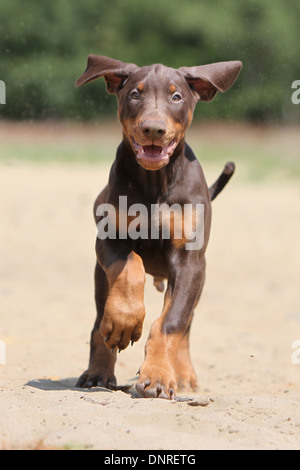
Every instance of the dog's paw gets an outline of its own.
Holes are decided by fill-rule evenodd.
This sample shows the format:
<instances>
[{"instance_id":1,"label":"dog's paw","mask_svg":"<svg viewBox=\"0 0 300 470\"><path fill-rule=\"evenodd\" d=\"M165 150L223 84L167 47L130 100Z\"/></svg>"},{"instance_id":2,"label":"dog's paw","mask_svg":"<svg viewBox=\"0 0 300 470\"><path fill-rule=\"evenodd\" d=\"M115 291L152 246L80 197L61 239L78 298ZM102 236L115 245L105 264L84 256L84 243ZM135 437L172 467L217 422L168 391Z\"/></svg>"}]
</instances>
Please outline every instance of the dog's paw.
<instances>
[{"instance_id":1,"label":"dog's paw","mask_svg":"<svg viewBox=\"0 0 300 470\"><path fill-rule=\"evenodd\" d=\"M103 387L109 389L116 389L117 381L115 375L108 369L102 368L97 371L87 370L80 376L76 384L76 387L81 388L89 388L98 386Z\"/></svg>"},{"instance_id":2,"label":"dog's paw","mask_svg":"<svg viewBox=\"0 0 300 470\"><path fill-rule=\"evenodd\" d=\"M139 394L140 395L146 398L157 398L174 399L176 395L176 381L174 371L171 366L166 366L154 365L142 366L139 372L140 377L136 385L136 389Z\"/></svg>"},{"instance_id":3,"label":"dog's paw","mask_svg":"<svg viewBox=\"0 0 300 470\"><path fill-rule=\"evenodd\" d=\"M105 346L113 351L116 347L120 351L126 349L130 343L133 344L134 342L138 341L142 334L143 323L145 316L145 309L143 304L137 302L133 305L123 303L118 305L118 301L113 303L115 304L107 303L102 321L100 327L100 332L103 337Z\"/></svg>"},{"instance_id":4,"label":"dog's paw","mask_svg":"<svg viewBox=\"0 0 300 470\"><path fill-rule=\"evenodd\" d=\"M180 376L182 377L177 377L177 386L179 391L182 392L197 392L199 389L197 379L197 377L195 376L185 377L187 376Z\"/></svg>"},{"instance_id":5,"label":"dog's paw","mask_svg":"<svg viewBox=\"0 0 300 470\"><path fill-rule=\"evenodd\" d=\"M188 351L184 356L178 356L175 366L176 379L178 390L185 392L196 392L198 389L197 377L191 362Z\"/></svg>"}]
</instances>

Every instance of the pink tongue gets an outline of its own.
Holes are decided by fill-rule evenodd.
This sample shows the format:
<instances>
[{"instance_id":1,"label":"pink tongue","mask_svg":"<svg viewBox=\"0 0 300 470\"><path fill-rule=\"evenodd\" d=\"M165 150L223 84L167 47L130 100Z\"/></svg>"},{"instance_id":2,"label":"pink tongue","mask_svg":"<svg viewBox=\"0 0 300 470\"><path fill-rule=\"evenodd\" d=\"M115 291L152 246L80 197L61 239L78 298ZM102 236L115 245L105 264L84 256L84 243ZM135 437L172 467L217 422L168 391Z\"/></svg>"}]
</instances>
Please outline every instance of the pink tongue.
<instances>
[{"instance_id":1,"label":"pink tongue","mask_svg":"<svg viewBox=\"0 0 300 470\"><path fill-rule=\"evenodd\" d=\"M148 156L157 157L161 155L161 153L162 147L157 146L153 145L148 145L150 146L143 146L144 153L148 155Z\"/></svg>"}]
</instances>

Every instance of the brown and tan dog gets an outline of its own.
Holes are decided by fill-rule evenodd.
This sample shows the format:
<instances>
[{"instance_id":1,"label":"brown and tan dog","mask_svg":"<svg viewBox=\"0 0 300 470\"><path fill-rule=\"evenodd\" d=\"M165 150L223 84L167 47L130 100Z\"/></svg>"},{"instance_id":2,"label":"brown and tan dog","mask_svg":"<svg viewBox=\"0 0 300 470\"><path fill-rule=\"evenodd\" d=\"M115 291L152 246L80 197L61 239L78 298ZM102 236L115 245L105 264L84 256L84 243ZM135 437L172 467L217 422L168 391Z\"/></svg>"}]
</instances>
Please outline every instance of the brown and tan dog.
<instances>
[{"instance_id":1,"label":"brown and tan dog","mask_svg":"<svg viewBox=\"0 0 300 470\"><path fill-rule=\"evenodd\" d=\"M209 237L211 218L211 201L223 188L234 172L234 165L229 162L215 184L209 190L201 167L191 149L185 142L185 132L192 120L194 108L198 101L210 101L218 91L224 92L234 83L242 66L241 61L232 61L175 69L158 64L141 67L102 56L90 55L85 71L76 82L77 87L104 75L108 92L117 95L119 110L119 118L123 128L123 139L117 150L116 158L112 166L108 184L99 195L95 203L95 218L97 225L103 218L96 209L105 203L113 206L116 212L115 229L116 236L96 240L95 296L97 311L97 317L91 336L91 346L89 366L76 383L80 387L90 387L98 385L113 389L117 387L114 372L117 350L122 350L140 338L145 315L144 296L145 272L154 277L154 283L158 290L163 291L163 279L167 279L167 285L162 313L152 326L145 348L145 359L140 368L136 390L144 397L174 398L178 389L197 389L197 379L189 355L189 335L194 309L200 298L205 276L205 252ZM141 204L151 212L151 207L163 204L168 206L201 205L204 210L202 245L196 249L186 249L187 237L175 237L175 218L170 221L170 235L168 239L161 237L164 222L162 218L158 237L121 237L118 222L120 196L126 196L128 205ZM125 217L127 230L132 217ZM191 226L195 228L194 218Z\"/></svg>"}]
</instances>

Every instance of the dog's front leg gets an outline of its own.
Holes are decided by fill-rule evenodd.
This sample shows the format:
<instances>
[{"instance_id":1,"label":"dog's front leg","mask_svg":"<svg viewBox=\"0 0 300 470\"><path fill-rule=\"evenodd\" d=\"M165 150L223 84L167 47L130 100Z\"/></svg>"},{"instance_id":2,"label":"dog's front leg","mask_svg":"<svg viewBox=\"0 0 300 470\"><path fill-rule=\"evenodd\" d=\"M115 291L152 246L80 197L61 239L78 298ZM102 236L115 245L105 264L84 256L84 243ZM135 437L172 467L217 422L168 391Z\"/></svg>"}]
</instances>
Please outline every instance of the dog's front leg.
<instances>
[{"instance_id":1,"label":"dog's front leg","mask_svg":"<svg viewBox=\"0 0 300 470\"><path fill-rule=\"evenodd\" d=\"M166 291L163 310L161 316L152 325L145 349L145 360L139 371L139 379L136 386L138 393L143 396L148 397L174 398L176 394L176 364L178 349L183 338L190 324L194 307L198 300L204 283L205 264L204 257L199 257L199 252L184 252L174 252L170 258L168 286Z\"/></svg>"},{"instance_id":2,"label":"dog's front leg","mask_svg":"<svg viewBox=\"0 0 300 470\"><path fill-rule=\"evenodd\" d=\"M145 314L143 299L144 295L145 272L141 258L134 252L126 248L117 240L97 240L96 244L97 262L95 272L95 298L97 310L97 317L91 335L91 342L89 367L80 377L77 383L77 387L85 387L89 388L98 385L112 389L116 384L116 378L114 374L114 369L117 349L121 350L126 348L130 342L135 342L140 338Z\"/></svg>"},{"instance_id":3,"label":"dog's front leg","mask_svg":"<svg viewBox=\"0 0 300 470\"><path fill-rule=\"evenodd\" d=\"M100 326L100 332L104 340L106 347L112 350L116 349L121 350L125 349L129 344L137 341L140 337L142 333L142 328L145 315L144 299L145 270L141 257L134 252L121 245L118 240L97 240L96 245L96 250L98 262L102 267L106 273L108 284L108 295L105 304L103 317Z\"/></svg>"}]
</instances>

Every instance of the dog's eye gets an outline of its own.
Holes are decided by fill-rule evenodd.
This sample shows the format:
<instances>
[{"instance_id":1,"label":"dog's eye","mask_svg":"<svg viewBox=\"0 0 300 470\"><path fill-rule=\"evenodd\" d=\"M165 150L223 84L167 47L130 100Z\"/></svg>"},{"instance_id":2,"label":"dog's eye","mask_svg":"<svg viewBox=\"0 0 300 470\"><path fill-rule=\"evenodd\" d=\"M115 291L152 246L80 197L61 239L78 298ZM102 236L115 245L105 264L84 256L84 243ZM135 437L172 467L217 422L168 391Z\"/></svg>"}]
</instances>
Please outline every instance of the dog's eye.
<instances>
[{"instance_id":1,"label":"dog's eye","mask_svg":"<svg viewBox=\"0 0 300 470\"><path fill-rule=\"evenodd\" d=\"M172 96L172 101L174 102L178 102L182 100L182 96L177 92Z\"/></svg>"},{"instance_id":2,"label":"dog's eye","mask_svg":"<svg viewBox=\"0 0 300 470\"><path fill-rule=\"evenodd\" d=\"M131 92L129 96L130 100L136 101L140 99L140 95L138 91L136 90L135 90Z\"/></svg>"}]
</instances>

